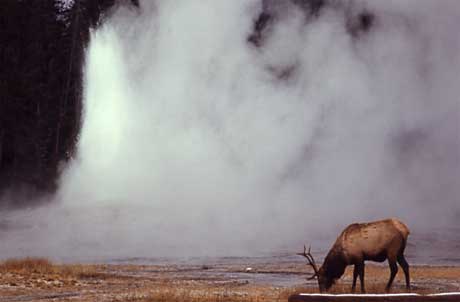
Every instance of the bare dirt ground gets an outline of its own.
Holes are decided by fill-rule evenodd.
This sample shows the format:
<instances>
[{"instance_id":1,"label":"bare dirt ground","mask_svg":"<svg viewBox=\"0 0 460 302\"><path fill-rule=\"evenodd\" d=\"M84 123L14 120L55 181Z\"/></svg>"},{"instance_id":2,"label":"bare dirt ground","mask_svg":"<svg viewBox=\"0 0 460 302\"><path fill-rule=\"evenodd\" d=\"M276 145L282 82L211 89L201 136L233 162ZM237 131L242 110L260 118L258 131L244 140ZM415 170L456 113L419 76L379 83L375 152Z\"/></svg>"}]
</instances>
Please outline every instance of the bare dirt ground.
<instances>
[{"instance_id":1,"label":"bare dirt ground","mask_svg":"<svg viewBox=\"0 0 460 302\"><path fill-rule=\"evenodd\" d=\"M299 263L259 264L252 266L250 270L240 264L189 265L185 264L177 265L56 265L44 259L25 259L21 260L10 260L0 264L0 302L9 301L70 301L157 302L181 301L185 302L238 301L286 301L291 294L302 292L317 292L317 285L313 281L306 283L305 278L311 273L308 267ZM460 291L460 267L449 267L411 266L413 292L425 294L453 291ZM368 293L384 293L384 287L389 275L389 269L385 266L366 265L366 285ZM335 293L349 293L352 271L350 267L344 276L331 291ZM393 292L405 292L402 272L399 272L394 284Z\"/></svg>"}]
</instances>

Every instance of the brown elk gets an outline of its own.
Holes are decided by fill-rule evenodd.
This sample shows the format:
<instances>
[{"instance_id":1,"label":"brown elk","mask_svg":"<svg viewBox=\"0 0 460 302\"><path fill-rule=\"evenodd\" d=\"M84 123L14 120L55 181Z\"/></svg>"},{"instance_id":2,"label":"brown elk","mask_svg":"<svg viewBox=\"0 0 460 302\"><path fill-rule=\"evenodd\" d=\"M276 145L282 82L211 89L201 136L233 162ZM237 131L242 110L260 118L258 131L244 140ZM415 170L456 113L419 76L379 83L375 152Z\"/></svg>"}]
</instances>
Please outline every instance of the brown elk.
<instances>
[{"instance_id":1,"label":"brown elk","mask_svg":"<svg viewBox=\"0 0 460 302\"><path fill-rule=\"evenodd\" d=\"M314 271L314 275L308 279L313 279L317 276L320 292L326 291L344 274L345 268L349 265L354 265L352 291L355 291L357 277L360 277L361 291L365 293L364 278L364 266L366 260L382 262L388 259L389 265L391 271L390 278L385 289L389 291L398 270L397 263L401 266L405 274L406 288L410 290L409 266L404 256L404 251L409 233L407 226L398 220L394 218L367 223L359 223L352 224L345 228L339 236L327 255L322 266L318 269L309 248L308 253L304 245L304 252L297 254L307 258Z\"/></svg>"}]
</instances>

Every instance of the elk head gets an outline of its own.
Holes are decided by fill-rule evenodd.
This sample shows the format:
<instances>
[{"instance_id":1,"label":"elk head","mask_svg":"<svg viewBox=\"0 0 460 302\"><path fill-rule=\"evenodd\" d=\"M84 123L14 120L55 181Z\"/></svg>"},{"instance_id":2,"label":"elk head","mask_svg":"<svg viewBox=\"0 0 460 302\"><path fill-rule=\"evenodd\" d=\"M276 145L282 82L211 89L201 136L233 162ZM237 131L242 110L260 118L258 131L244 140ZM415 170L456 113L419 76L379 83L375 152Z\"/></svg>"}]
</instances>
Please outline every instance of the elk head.
<instances>
[{"instance_id":1,"label":"elk head","mask_svg":"<svg viewBox=\"0 0 460 302\"><path fill-rule=\"evenodd\" d=\"M307 253L307 250L305 244L304 246L304 252L302 253L297 253L297 255L304 256L308 261L309 265L313 268L314 272L314 274L310 277L306 279L308 280L312 280L316 278L317 278L319 287L319 291L322 292L326 291L332 286L333 282L333 281L328 278L324 272L324 269L321 267L318 269L315 261L311 253L311 248L310 246Z\"/></svg>"}]
</instances>

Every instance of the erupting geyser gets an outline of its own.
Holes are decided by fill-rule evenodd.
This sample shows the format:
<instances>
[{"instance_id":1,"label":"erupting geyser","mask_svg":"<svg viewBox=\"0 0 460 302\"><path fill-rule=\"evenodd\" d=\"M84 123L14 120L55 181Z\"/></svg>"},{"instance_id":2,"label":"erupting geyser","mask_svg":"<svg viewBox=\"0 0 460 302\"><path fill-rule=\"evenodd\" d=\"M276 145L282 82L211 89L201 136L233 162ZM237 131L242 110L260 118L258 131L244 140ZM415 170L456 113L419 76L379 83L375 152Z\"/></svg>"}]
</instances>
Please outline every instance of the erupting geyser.
<instances>
[{"instance_id":1,"label":"erupting geyser","mask_svg":"<svg viewBox=\"0 0 460 302\"><path fill-rule=\"evenodd\" d=\"M66 251L43 248L42 252L60 256L142 256L231 254L273 250L289 244L297 246L310 236L350 222L397 215L413 226L428 216L447 223L459 213L460 179L459 97L460 39L457 33L460 8L458 1L270 1L250 0L218 1L214 0L152 1L144 0L138 10L119 8L93 36L87 55L84 121L77 158L64 173L56 205L33 217L41 221L33 232L52 247L65 246Z\"/></svg>"}]
</instances>

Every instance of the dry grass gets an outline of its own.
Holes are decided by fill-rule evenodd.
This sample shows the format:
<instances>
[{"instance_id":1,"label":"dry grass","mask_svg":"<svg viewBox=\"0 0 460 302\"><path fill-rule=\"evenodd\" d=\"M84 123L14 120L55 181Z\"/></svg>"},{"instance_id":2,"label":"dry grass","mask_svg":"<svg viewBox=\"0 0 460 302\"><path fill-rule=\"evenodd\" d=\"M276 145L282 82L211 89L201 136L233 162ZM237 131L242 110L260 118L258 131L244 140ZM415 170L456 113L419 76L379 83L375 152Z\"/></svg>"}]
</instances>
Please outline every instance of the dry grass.
<instances>
[{"instance_id":1,"label":"dry grass","mask_svg":"<svg viewBox=\"0 0 460 302\"><path fill-rule=\"evenodd\" d=\"M243 281L247 278L233 279L220 275L222 272L231 273L241 269L234 265L219 268L216 275L209 275L210 269L201 271L199 267L175 265L153 266L119 265L65 265L55 264L46 259L38 258L28 258L24 259L12 259L0 263L0 296L8 296L29 295L31 301L40 301L37 295L42 294L74 292L79 294L73 300L83 302L97 301L106 302L235 302L271 302L286 301L290 295L297 293L318 293L318 288L313 284L302 286L278 287L272 285ZM460 267L445 267L413 266L411 270L411 279L417 284L412 292L424 294L457 289L460 278ZM389 276L388 266L374 265L366 265L366 289L368 293L383 293ZM261 265L257 268L258 274L262 271L298 275L300 280L309 273L303 266L289 263L280 265ZM352 274L351 266L332 289L331 293L350 293ZM404 276L400 270L394 284L393 292L404 292Z\"/></svg>"},{"instance_id":2,"label":"dry grass","mask_svg":"<svg viewBox=\"0 0 460 302\"><path fill-rule=\"evenodd\" d=\"M213 287L207 288L188 288L184 287L177 288L171 287L156 288L147 292L136 293L114 299L113 302L120 302L124 301L133 302L276 302L287 301L289 297L294 294L305 293L319 293L316 288L303 287L289 288L262 287L230 288L225 288L217 289ZM350 284L337 284L331 289L330 293L339 294L350 293ZM366 286L366 293L385 293L385 284L370 284ZM432 293L432 291L422 290L410 291L421 294Z\"/></svg>"},{"instance_id":3,"label":"dry grass","mask_svg":"<svg viewBox=\"0 0 460 302\"><path fill-rule=\"evenodd\" d=\"M83 265L79 264L71 265L57 265L46 259L42 258L25 258L23 259L10 259L0 263L0 272L6 272L18 274L25 276L40 275L53 275L56 277L68 279L73 278L81 279L88 278L101 278L107 275L98 271L96 266L90 265Z\"/></svg>"},{"instance_id":4,"label":"dry grass","mask_svg":"<svg viewBox=\"0 0 460 302\"><path fill-rule=\"evenodd\" d=\"M410 271L411 279L435 279L456 280L460 280L460 270L458 267L428 266L411 266ZM376 279L386 279L390 276L390 271L387 265L377 265L367 264L365 268L366 280L367 278ZM403 282L404 278L404 275L401 269L399 269L397 276L395 280L398 281ZM353 273L353 269L350 265L346 271L345 276L351 278Z\"/></svg>"},{"instance_id":5,"label":"dry grass","mask_svg":"<svg viewBox=\"0 0 460 302\"><path fill-rule=\"evenodd\" d=\"M157 286L145 290L141 292L133 293L116 298L112 302L120 302L124 301L133 302L276 302L287 301L289 297L294 294L305 293L319 293L317 287L308 287L302 286L285 288L281 288L270 286L255 286L249 285L216 287L218 286L204 286L200 285L188 286L181 284L180 286L166 285ZM377 283L367 282L366 287L366 293L385 293L386 280L379 280ZM345 282L339 282L331 288L330 293L337 294L341 294L350 293L350 284ZM409 292L423 294L432 293L437 291L425 289L416 289ZM395 289L394 287L393 292L406 292L406 289ZM357 293L360 293L358 285Z\"/></svg>"},{"instance_id":6,"label":"dry grass","mask_svg":"<svg viewBox=\"0 0 460 302\"><path fill-rule=\"evenodd\" d=\"M49 260L42 258L26 258L24 259L10 259L0 263L0 271L5 272L26 273L53 273L55 269L53 265Z\"/></svg>"},{"instance_id":7,"label":"dry grass","mask_svg":"<svg viewBox=\"0 0 460 302\"><path fill-rule=\"evenodd\" d=\"M163 287L157 287L150 290L118 297L111 301L116 302L120 302L124 301L131 302L274 302L287 301L288 297L293 293L292 289L257 287L250 286L246 287L226 287L218 288L210 286L188 287L182 287L176 288L172 286L167 286Z\"/></svg>"}]
</instances>

